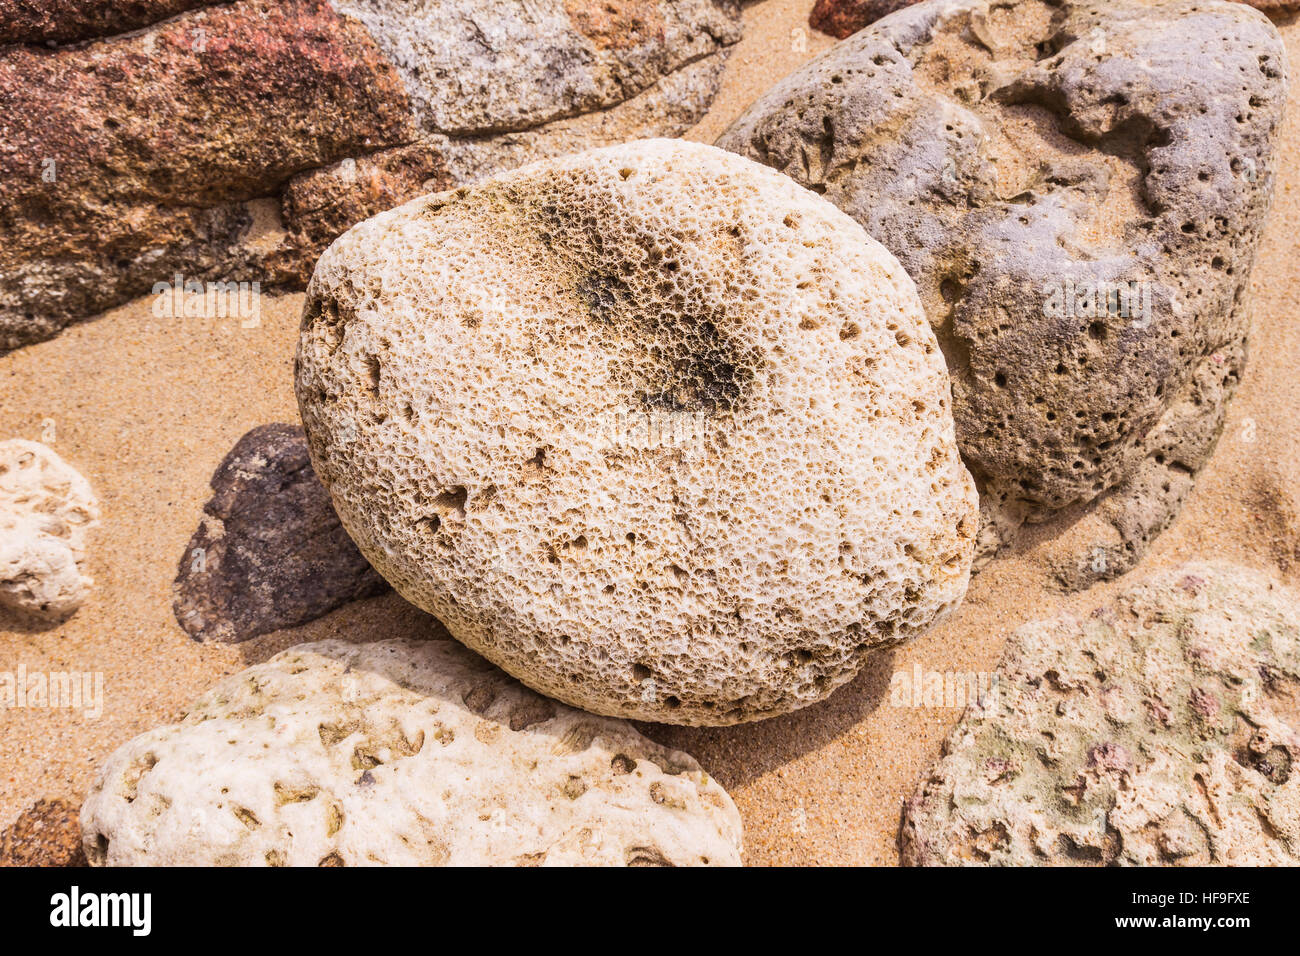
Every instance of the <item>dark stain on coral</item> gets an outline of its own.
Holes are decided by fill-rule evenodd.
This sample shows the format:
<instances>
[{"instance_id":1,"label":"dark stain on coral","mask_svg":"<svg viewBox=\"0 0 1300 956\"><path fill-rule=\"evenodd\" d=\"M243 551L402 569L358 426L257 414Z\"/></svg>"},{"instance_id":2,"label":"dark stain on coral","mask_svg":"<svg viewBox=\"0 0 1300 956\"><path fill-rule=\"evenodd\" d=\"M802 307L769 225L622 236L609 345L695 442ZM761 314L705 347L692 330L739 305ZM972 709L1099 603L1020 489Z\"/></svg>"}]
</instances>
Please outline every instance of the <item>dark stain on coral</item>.
<instances>
[{"instance_id":1,"label":"dark stain on coral","mask_svg":"<svg viewBox=\"0 0 1300 956\"><path fill-rule=\"evenodd\" d=\"M578 297L597 324L639 343L638 350L642 357L631 370L633 401L644 409L677 412L699 411L712 415L735 411L742 403L761 361L756 349L737 342L721 328L727 320L721 309L681 310L663 309L655 300L658 296L643 297L621 275L596 269L583 276L576 288Z\"/></svg>"}]
</instances>

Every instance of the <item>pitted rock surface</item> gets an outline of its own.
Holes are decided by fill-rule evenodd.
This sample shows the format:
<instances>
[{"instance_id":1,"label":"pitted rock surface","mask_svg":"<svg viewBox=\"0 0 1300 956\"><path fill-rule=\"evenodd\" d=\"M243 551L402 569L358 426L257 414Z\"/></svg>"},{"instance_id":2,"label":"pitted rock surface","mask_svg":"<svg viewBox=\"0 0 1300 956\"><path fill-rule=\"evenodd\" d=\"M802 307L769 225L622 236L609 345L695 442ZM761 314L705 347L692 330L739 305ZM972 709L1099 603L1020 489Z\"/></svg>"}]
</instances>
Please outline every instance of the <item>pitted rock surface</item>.
<instances>
[{"instance_id":1,"label":"pitted rock surface","mask_svg":"<svg viewBox=\"0 0 1300 956\"><path fill-rule=\"evenodd\" d=\"M782 713L823 698L853 677L869 650L919 634L959 602L965 591L976 531L975 490L956 453L943 358L907 274L853 220L784 176L722 150L679 141L653 139L541 162L466 188L419 199L354 227L325 252L309 287L297 360L297 393L314 463L348 531L377 570L408 600L439 618L454 636L539 691L594 712L677 723L728 724Z\"/></svg>"},{"instance_id":2,"label":"pitted rock surface","mask_svg":"<svg viewBox=\"0 0 1300 956\"><path fill-rule=\"evenodd\" d=\"M900 845L903 863L913 865L1297 865L1300 861L1300 621L1295 596L1256 572L1229 567L1194 565L1155 575L1081 618L1069 617L1028 625L1012 636L985 700L970 706L946 744L945 754L905 806Z\"/></svg>"},{"instance_id":3,"label":"pitted rock surface","mask_svg":"<svg viewBox=\"0 0 1300 956\"><path fill-rule=\"evenodd\" d=\"M820 31L840 39L846 38L859 30L896 11L915 4L922 0L817 0L810 15L810 25ZM1247 4L1268 13L1288 13L1300 8L1300 0L1240 0Z\"/></svg>"},{"instance_id":4,"label":"pitted rock surface","mask_svg":"<svg viewBox=\"0 0 1300 956\"><path fill-rule=\"evenodd\" d=\"M625 722L586 714L541 698L450 639L388 640L359 646L337 640L301 645L219 683L195 703L181 722L140 735L108 758L82 808L81 821L86 854L93 865L363 866L368 865L740 865L741 820L729 796L689 755L654 744Z\"/></svg>"},{"instance_id":5,"label":"pitted rock surface","mask_svg":"<svg viewBox=\"0 0 1300 956\"><path fill-rule=\"evenodd\" d=\"M1057 575L1073 588L1128 570L1175 515L1220 432L1227 400L1242 372L1248 323L1246 290L1273 185L1275 137L1287 91L1285 52L1276 30L1262 14L1236 3L931 0L887 16L767 91L718 143L766 163L836 203L900 258L916 282L952 372L959 442L982 495L981 559L1014 542L1023 522L1088 520L1093 541L1081 551L1057 556Z\"/></svg>"}]
</instances>

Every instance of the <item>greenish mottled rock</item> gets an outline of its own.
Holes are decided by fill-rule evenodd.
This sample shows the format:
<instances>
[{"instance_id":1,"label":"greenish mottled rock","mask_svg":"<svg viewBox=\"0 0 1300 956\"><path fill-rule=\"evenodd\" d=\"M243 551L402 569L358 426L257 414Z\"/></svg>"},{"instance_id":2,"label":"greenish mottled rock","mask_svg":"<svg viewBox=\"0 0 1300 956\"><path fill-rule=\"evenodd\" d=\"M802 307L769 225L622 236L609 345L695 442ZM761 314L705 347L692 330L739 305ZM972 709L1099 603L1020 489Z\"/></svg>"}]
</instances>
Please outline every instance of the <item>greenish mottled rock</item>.
<instances>
[{"instance_id":1,"label":"greenish mottled rock","mask_svg":"<svg viewBox=\"0 0 1300 956\"><path fill-rule=\"evenodd\" d=\"M1193 564L1149 578L1083 618L1066 617L1023 627L1009 642L993 692L969 708L946 744L946 753L906 805L900 839L901 860L908 865L1300 865L1300 638L1300 619L1294 595L1253 571Z\"/></svg>"}]
</instances>

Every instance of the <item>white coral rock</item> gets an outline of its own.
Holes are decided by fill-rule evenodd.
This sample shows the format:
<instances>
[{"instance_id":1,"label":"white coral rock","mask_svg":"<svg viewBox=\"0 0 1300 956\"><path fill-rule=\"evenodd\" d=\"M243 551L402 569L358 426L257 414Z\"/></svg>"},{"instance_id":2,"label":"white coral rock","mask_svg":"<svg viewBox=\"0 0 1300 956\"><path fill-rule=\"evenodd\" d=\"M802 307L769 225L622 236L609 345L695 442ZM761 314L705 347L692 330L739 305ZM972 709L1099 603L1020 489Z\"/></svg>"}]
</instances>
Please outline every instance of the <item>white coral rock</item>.
<instances>
[{"instance_id":1,"label":"white coral rock","mask_svg":"<svg viewBox=\"0 0 1300 956\"><path fill-rule=\"evenodd\" d=\"M624 721L588 715L540 697L452 640L389 640L359 646L335 640L297 646L221 682L199 700L182 722L143 734L111 755L83 806L81 820L88 859L106 865L738 865L742 824L728 794L687 755L650 742Z\"/></svg>"},{"instance_id":2,"label":"white coral rock","mask_svg":"<svg viewBox=\"0 0 1300 956\"><path fill-rule=\"evenodd\" d=\"M967 585L977 520L975 488L956 451L947 370L912 283L894 257L834 206L766 167L708 146L652 139L534 164L463 189L418 199L356 226L322 255L309 288L297 361L297 391L313 462L345 526L373 566L408 600L440 618L457 638L540 692L597 713L675 723L726 724L780 714L823 698L854 676L869 650L917 635L960 601Z\"/></svg>"},{"instance_id":3,"label":"white coral rock","mask_svg":"<svg viewBox=\"0 0 1300 956\"><path fill-rule=\"evenodd\" d=\"M99 503L87 480L44 444L18 438L0 442L0 605L43 619L58 620L73 614L84 602L94 581L84 570L86 530L98 523Z\"/></svg>"}]
</instances>

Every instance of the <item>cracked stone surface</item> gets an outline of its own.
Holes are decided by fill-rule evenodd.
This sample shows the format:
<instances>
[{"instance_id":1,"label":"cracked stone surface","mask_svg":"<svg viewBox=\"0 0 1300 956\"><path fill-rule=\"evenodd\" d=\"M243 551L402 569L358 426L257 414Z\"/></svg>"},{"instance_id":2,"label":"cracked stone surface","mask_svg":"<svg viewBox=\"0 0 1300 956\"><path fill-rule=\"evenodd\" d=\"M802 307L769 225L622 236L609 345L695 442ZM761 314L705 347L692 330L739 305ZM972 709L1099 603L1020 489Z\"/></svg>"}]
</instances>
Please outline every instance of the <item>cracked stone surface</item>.
<instances>
[{"instance_id":1,"label":"cracked stone surface","mask_svg":"<svg viewBox=\"0 0 1300 956\"><path fill-rule=\"evenodd\" d=\"M204 517L181 558L175 586L174 612L180 626L196 640L238 642L278 629L308 622L347 602L383 593L388 587L366 561L341 526L328 495L312 469L304 433L297 425L273 424L257 427L242 437L215 472L211 481L214 495L206 505Z\"/></svg>"},{"instance_id":2,"label":"cracked stone surface","mask_svg":"<svg viewBox=\"0 0 1300 956\"><path fill-rule=\"evenodd\" d=\"M1276 29L1261 13L1234 2L1170 3L931 0L899 11L854 35L770 90L718 141L720 145L767 163L836 203L900 258L916 282L949 364L961 452L981 489L981 561L1017 542L1025 523L1081 524L1084 542L1050 557L1061 584L1074 589L1130 569L1173 518L1215 443L1230 395L1242 372L1249 319L1246 290L1274 180L1274 141L1287 90L1285 53Z\"/></svg>"},{"instance_id":3,"label":"cracked stone surface","mask_svg":"<svg viewBox=\"0 0 1300 956\"><path fill-rule=\"evenodd\" d=\"M741 818L729 795L687 754L654 744L624 721L585 714L537 695L450 639L382 641L359 646L336 640L297 646L217 684L194 704L182 722L145 733L116 751L104 765L81 811L86 856L94 865L652 865L740 865Z\"/></svg>"},{"instance_id":4,"label":"cracked stone surface","mask_svg":"<svg viewBox=\"0 0 1300 956\"><path fill-rule=\"evenodd\" d=\"M1300 858L1300 673L1300 622L1295 595L1255 571L1223 566L1195 565L1156 574L1085 616L1029 624L1012 636L986 699L971 705L947 742L943 756L905 806L900 838L901 861L908 865L1298 865Z\"/></svg>"},{"instance_id":5,"label":"cracked stone surface","mask_svg":"<svg viewBox=\"0 0 1300 956\"><path fill-rule=\"evenodd\" d=\"M319 252L349 225L403 201L538 158L641 136L680 134L702 116L715 94L728 50L740 37L739 11L733 0L538 0L532 3L456 0L415 5L397 0L246 0L197 8L183 0L145 0L123 5L57 0L20 4L0 0L0 35L16 40L87 41L70 46L11 45L0 56L0 352L51 337L66 326L174 281L259 283L262 290L303 288Z\"/></svg>"}]
</instances>

